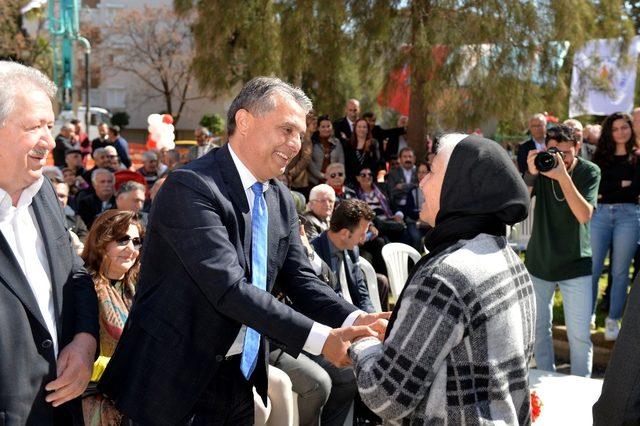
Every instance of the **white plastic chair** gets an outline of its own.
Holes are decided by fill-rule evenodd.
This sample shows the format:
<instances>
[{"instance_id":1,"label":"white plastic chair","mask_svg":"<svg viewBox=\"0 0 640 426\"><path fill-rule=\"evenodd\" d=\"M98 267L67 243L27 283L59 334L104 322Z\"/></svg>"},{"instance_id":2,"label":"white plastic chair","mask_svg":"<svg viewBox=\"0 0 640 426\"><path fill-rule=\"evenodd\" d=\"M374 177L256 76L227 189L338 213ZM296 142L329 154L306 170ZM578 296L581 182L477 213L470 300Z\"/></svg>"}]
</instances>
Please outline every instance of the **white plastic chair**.
<instances>
[{"instance_id":1,"label":"white plastic chair","mask_svg":"<svg viewBox=\"0 0 640 426\"><path fill-rule=\"evenodd\" d=\"M382 256L385 262L391 291L393 296L397 299L399 297L409 275L408 264L408 259L411 259L415 264L420 260L421 256L419 252L411 246L401 243L387 243L382 249Z\"/></svg>"},{"instance_id":2,"label":"white plastic chair","mask_svg":"<svg viewBox=\"0 0 640 426\"><path fill-rule=\"evenodd\" d=\"M531 234L532 235L535 204L536 197L533 197L530 202L530 207L528 216L525 220L514 225L508 238L510 245L515 251L520 252L526 251Z\"/></svg>"},{"instance_id":3,"label":"white plastic chair","mask_svg":"<svg viewBox=\"0 0 640 426\"><path fill-rule=\"evenodd\" d=\"M382 312L381 302L380 299L378 289L376 271L368 260L360 256L359 261L360 267L364 275L368 290L371 301L376 312Z\"/></svg>"}]
</instances>

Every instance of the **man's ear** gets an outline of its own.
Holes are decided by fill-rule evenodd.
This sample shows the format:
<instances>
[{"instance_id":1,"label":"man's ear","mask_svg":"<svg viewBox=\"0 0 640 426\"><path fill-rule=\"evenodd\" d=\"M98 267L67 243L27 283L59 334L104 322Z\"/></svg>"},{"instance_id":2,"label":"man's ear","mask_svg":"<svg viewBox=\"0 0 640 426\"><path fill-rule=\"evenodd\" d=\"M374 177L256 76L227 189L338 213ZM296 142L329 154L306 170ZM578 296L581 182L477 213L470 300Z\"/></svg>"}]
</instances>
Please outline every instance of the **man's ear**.
<instances>
[{"instance_id":1,"label":"man's ear","mask_svg":"<svg viewBox=\"0 0 640 426\"><path fill-rule=\"evenodd\" d=\"M240 134L244 136L247 132L253 122L253 116L250 112L245 109L239 109L235 115L236 127L236 131Z\"/></svg>"}]
</instances>

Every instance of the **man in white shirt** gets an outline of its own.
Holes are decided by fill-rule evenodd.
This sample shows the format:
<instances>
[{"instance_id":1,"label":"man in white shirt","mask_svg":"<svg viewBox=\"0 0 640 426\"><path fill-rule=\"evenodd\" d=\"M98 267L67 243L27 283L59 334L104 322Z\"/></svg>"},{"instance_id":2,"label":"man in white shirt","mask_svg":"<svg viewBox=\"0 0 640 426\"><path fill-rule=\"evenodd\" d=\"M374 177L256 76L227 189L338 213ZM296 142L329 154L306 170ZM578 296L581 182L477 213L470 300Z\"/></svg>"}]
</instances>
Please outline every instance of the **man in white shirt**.
<instances>
[{"instance_id":1,"label":"man in white shirt","mask_svg":"<svg viewBox=\"0 0 640 426\"><path fill-rule=\"evenodd\" d=\"M98 335L98 304L92 282L72 248L62 212L52 185L41 173L48 157L55 145L51 134L54 118L51 100L55 97L56 88L46 76L39 71L12 62L0 61L0 201L0 419L7 424L48 425L82 424L80 401L76 399L85 389L91 376Z\"/></svg>"},{"instance_id":2,"label":"man in white shirt","mask_svg":"<svg viewBox=\"0 0 640 426\"><path fill-rule=\"evenodd\" d=\"M345 109L345 117L338 120L333 124L335 136L345 144L351 137L355 121L359 118L360 110L360 102L356 99L349 99L346 104Z\"/></svg>"},{"instance_id":3,"label":"man in white shirt","mask_svg":"<svg viewBox=\"0 0 640 426\"><path fill-rule=\"evenodd\" d=\"M275 78L259 77L247 82L230 106L227 121L229 140L228 144L170 173L153 203L135 301L117 348L98 387L113 400L120 411L139 424L217 424L252 425L254 421L253 386L266 404L268 344L265 337L280 344L294 358L302 351L323 356L338 367L348 365L349 340L361 335L376 335L368 325L379 325L376 333L384 333L387 314L366 314L340 298L315 276L300 241L297 212L287 188L276 179L299 152L311 103L303 92ZM284 290L297 306L296 311L277 301L270 293L277 276L282 278Z\"/></svg>"}]
</instances>

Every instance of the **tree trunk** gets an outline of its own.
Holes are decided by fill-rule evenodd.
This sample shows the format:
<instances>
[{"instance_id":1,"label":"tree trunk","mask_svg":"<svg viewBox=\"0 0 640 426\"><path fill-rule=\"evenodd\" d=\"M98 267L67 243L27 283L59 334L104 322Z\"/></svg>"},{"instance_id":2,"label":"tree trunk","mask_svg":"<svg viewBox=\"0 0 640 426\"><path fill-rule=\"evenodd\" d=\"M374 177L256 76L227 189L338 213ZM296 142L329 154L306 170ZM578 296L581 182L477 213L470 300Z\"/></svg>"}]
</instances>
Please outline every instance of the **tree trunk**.
<instances>
[{"instance_id":1,"label":"tree trunk","mask_svg":"<svg viewBox=\"0 0 640 426\"><path fill-rule=\"evenodd\" d=\"M425 99L425 89L426 83L423 70L412 70L412 79L410 103L409 124L407 131L407 140L410 147L414 149L417 159L423 159L426 154L425 142L426 131L427 111Z\"/></svg>"},{"instance_id":2,"label":"tree trunk","mask_svg":"<svg viewBox=\"0 0 640 426\"><path fill-rule=\"evenodd\" d=\"M410 101L409 124L407 134L407 139L409 146L413 148L416 154L417 159L424 158L426 151L424 142L426 133L427 112L425 95L428 72L431 61L431 49L427 47L429 43L423 40L425 29L425 21L429 11L429 0L413 0L411 7L411 35L412 43L409 55L411 70L411 88Z\"/></svg>"}]
</instances>

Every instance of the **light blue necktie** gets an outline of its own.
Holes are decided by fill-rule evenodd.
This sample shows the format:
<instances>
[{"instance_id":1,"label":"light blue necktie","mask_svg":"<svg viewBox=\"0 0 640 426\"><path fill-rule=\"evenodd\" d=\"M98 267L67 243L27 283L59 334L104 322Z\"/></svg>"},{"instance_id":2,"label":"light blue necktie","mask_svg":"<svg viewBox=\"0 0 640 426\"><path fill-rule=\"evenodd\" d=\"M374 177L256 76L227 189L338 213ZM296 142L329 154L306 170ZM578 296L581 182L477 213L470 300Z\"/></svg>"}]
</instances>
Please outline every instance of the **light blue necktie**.
<instances>
[{"instance_id":1,"label":"light blue necktie","mask_svg":"<svg viewBox=\"0 0 640 426\"><path fill-rule=\"evenodd\" d=\"M266 290L267 262L267 248L268 212L265 200L263 196L263 184L257 181L251 188L255 196L252 213L252 246L251 250L252 268L252 284L262 290ZM240 368L244 376L249 379L255 368L257 361L260 344L260 335L257 331L247 327L244 342Z\"/></svg>"}]
</instances>

